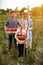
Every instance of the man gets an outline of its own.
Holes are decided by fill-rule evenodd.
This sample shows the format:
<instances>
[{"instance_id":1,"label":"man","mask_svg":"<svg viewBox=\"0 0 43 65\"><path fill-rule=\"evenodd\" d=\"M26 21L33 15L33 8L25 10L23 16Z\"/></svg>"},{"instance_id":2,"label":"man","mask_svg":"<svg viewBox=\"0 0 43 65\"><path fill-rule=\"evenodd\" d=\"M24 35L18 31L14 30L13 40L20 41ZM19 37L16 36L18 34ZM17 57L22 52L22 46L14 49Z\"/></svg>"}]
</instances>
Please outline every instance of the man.
<instances>
[{"instance_id":1,"label":"man","mask_svg":"<svg viewBox=\"0 0 43 65\"><path fill-rule=\"evenodd\" d=\"M31 20L28 12L28 10L24 10L23 14L22 15L23 19L22 22L23 20L26 25L26 29L30 30L29 31L28 33L29 37L29 44L31 49L32 47L32 33L33 25L32 18ZM28 45L27 43L26 48Z\"/></svg>"},{"instance_id":2,"label":"man","mask_svg":"<svg viewBox=\"0 0 43 65\"><path fill-rule=\"evenodd\" d=\"M17 13L15 11L11 11L10 14L10 18L6 21L5 26L5 30L6 28L6 27L11 28L17 28L18 23L20 25L17 19L16 18ZM9 50L11 49L12 39L13 36L15 47L16 48L17 48L16 39L14 38L15 34L11 33L8 34L9 48Z\"/></svg>"}]
</instances>

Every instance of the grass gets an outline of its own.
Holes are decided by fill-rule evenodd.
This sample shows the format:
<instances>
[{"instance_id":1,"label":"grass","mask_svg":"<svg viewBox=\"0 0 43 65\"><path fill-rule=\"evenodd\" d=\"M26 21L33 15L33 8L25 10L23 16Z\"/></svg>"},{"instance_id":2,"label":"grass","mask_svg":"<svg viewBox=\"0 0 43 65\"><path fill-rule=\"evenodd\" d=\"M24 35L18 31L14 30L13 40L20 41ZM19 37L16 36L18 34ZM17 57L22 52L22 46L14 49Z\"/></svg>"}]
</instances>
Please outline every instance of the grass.
<instances>
[{"instance_id":1,"label":"grass","mask_svg":"<svg viewBox=\"0 0 43 65\"><path fill-rule=\"evenodd\" d=\"M27 56L30 57L31 60L34 60L34 58L35 56L34 56L36 54L37 51L37 49L39 45L39 43L42 36L42 33L43 33L43 18L41 19L40 16L32 16L32 20L33 20L33 49L35 50L33 51L32 55L31 54ZM0 44L1 46L5 43L3 41L4 41L4 24L5 24L6 20L9 17L8 15L2 15L0 16ZM21 19L21 16L17 16L17 18L20 18ZM11 54L12 54L12 51L11 51ZM7 42L6 42L7 45ZM34 52L34 51L36 51ZM15 53L15 52L14 53Z\"/></svg>"}]
</instances>

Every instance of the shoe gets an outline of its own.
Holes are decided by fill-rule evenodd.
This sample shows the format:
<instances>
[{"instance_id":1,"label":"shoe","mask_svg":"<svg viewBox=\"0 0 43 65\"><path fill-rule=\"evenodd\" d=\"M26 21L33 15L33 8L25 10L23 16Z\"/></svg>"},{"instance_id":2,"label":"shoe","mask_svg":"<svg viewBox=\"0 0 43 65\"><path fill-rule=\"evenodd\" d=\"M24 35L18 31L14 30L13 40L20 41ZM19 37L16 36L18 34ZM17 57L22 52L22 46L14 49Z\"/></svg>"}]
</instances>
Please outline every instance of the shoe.
<instances>
[{"instance_id":1,"label":"shoe","mask_svg":"<svg viewBox=\"0 0 43 65\"><path fill-rule=\"evenodd\" d=\"M8 55L10 55L10 52L8 50Z\"/></svg>"},{"instance_id":2,"label":"shoe","mask_svg":"<svg viewBox=\"0 0 43 65\"><path fill-rule=\"evenodd\" d=\"M18 60L20 62L24 61L23 60L23 57L19 57Z\"/></svg>"},{"instance_id":3,"label":"shoe","mask_svg":"<svg viewBox=\"0 0 43 65\"><path fill-rule=\"evenodd\" d=\"M20 65L19 61L18 63L17 61L17 65Z\"/></svg>"}]
</instances>

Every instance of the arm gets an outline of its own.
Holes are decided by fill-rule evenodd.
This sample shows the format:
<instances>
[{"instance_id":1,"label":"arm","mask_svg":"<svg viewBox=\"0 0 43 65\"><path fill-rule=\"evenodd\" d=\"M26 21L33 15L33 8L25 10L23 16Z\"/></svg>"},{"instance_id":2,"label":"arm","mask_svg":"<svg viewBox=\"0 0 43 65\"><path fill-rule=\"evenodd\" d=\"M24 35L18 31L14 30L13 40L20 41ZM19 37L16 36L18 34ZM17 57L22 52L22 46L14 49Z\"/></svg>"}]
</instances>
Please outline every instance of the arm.
<instances>
[{"instance_id":1,"label":"arm","mask_svg":"<svg viewBox=\"0 0 43 65\"><path fill-rule=\"evenodd\" d=\"M21 22L22 21L18 20L18 26L21 26Z\"/></svg>"},{"instance_id":2,"label":"arm","mask_svg":"<svg viewBox=\"0 0 43 65\"><path fill-rule=\"evenodd\" d=\"M33 28L33 26L29 27L29 30L32 30Z\"/></svg>"},{"instance_id":3,"label":"arm","mask_svg":"<svg viewBox=\"0 0 43 65\"><path fill-rule=\"evenodd\" d=\"M19 39L17 37L17 32L15 35L15 39L19 42Z\"/></svg>"},{"instance_id":4,"label":"arm","mask_svg":"<svg viewBox=\"0 0 43 65\"><path fill-rule=\"evenodd\" d=\"M33 28L33 24L32 19L30 19L29 24L29 28L27 29L32 30Z\"/></svg>"},{"instance_id":5,"label":"arm","mask_svg":"<svg viewBox=\"0 0 43 65\"><path fill-rule=\"evenodd\" d=\"M7 20L4 26L4 29L6 33L6 29L8 28L9 21Z\"/></svg>"},{"instance_id":6,"label":"arm","mask_svg":"<svg viewBox=\"0 0 43 65\"><path fill-rule=\"evenodd\" d=\"M4 30L6 31L7 26L4 26Z\"/></svg>"}]
</instances>

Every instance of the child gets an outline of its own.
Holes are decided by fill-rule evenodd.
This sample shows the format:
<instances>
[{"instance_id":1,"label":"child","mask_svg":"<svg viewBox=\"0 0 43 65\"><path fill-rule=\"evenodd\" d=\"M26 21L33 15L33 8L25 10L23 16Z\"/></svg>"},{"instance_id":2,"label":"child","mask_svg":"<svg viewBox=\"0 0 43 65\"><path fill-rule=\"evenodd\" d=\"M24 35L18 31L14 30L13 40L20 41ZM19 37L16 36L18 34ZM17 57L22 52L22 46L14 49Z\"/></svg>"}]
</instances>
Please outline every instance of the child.
<instances>
[{"instance_id":1,"label":"child","mask_svg":"<svg viewBox=\"0 0 43 65\"><path fill-rule=\"evenodd\" d=\"M27 32L27 30L25 28L25 23L23 22L20 29L19 27L15 35L15 37L18 43L17 42L18 46L18 51L19 55L17 56L22 57L23 57L24 48L24 44L26 44L26 40L28 39ZM25 40L22 40L18 39L17 35L21 35L19 34L25 35L26 39L25 37Z\"/></svg>"}]
</instances>

